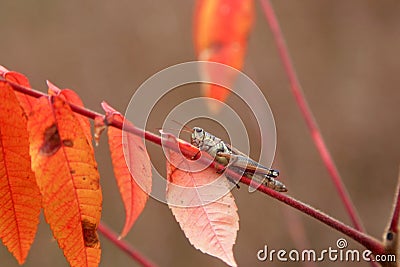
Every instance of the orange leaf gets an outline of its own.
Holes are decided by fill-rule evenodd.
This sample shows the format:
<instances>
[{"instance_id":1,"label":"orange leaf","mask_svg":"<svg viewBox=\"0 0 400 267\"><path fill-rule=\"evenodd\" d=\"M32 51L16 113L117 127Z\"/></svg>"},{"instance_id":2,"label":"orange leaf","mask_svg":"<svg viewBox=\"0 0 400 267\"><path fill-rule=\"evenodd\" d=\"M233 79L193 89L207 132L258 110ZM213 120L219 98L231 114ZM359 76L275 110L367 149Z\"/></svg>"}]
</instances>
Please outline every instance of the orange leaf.
<instances>
[{"instance_id":1,"label":"orange leaf","mask_svg":"<svg viewBox=\"0 0 400 267\"><path fill-rule=\"evenodd\" d=\"M24 262L36 234L41 206L41 197L36 182L34 174L31 170L31 165L29 153L29 142L27 128L27 120L10 85L0 80L0 185L0 237L9 250L15 257L20 264Z\"/></svg>"},{"instance_id":2,"label":"orange leaf","mask_svg":"<svg viewBox=\"0 0 400 267\"><path fill-rule=\"evenodd\" d=\"M141 137L128 133L123 135L121 130L114 127L108 127L108 138L114 172L125 208L126 216L124 228L121 233L121 237L125 237L143 210L148 199L148 194L151 190L152 183L151 168L150 160L146 150L145 145ZM125 118L121 114L104 102L102 102L102 106L105 111L108 119L123 122ZM127 159L124 155L125 148Z\"/></svg>"},{"instance_id":3,"label":"orange leaf","mask_svg":"<svg viewBox=\"0 0 400 267\"><path fill-rule=\"evenodd\" d=\"M196 8L195 20L194 39L197 57L200 60L216 62L225 64L241 70L243 66L248 37L254 18L254 5L253 0L198 0ZM229 94L229 90L219 86L211 84L202 84L203 93L206 97L210 97L224 102ZM225 80L228 85L233 85L235 78L226 73L216 72L211 69L202 69L202 76L215 81Z\"/></svg>"},{"instance_id":4,"label":"orange leaf","mask_svg":"<svg viewBox=\"0 0 400 267\"><path fill-rule=\"evenodd\" d=\"M233 196L229 191L229 185L227 179L224 177L215 181L220 175L216 173L214 168L209 167L201 171L195 172L189 171L198 169L203 166L196 162L186 159L176 152L171 150L167 150L168 157L171 162L167 161L167 176L168 180L167 193L166 197L170 208L181 228L192 245L203 252L219 258L231 266L237 266L232 251L236 238L237 232L239 228L237 209ZM172 142L178 142L172 135L166 134L167 138ZM180 207L176 205L183 203L187 207Z\"/></svg>"},{"instance_id":5,"label":"orange leaf","mask_svg":"<svg viewBox=\"0 0 400 267\"><path fill-rule=\"evenodd\" d=\"M64 89L62 90L60 89L49 81L46 81L49 88L48 90L48 94L51 95L60 95L64 97L68 102L76 105L82 107L84 107L83 101L81 99L78 94L74 91L70 89ZM88 118L79 114L75 113L72 114L74 115L81 125L81 127L84 132L87 139L89 143L93 150L92 141L92 136L90 128L90 122Z\"/></svg>"},{"instance_id":6,"label":"orange leaf","mask_svg":"<svg viewBox=\"0 0 400 267\"><path fill-rule=\"evenodd\" d=\"M28 78L24 75L20 73L12 71L9 71L4 68L3 71L2 75L0 71L0 73L4 78L9 81L23 86L29 88L31 88ZM21 105L23 109L26 114L29 114L35 104L37 100L37 99L33 97L19 92L15 92L16 95L20 105Z\"/></svg>"},{"instance_id":7,"label":"orange leaf","mask_svg":"<svg viewBox=\"0 0 400 267\"><path fill-rule=\"evenodd\" d=\"M43 206L46 219L52 229L53 233L71 266L98 266L100 259L100 245L96 230L100 222L102 198L97 167L92 149L85 135L86 130L82 129L80 122L76 119L69 106L60 96L41 97L28 119L28 128L30 136L30 153L32 157L32 168L36 174L37 182L43 198Z\"/></svg>"}]
</instances>

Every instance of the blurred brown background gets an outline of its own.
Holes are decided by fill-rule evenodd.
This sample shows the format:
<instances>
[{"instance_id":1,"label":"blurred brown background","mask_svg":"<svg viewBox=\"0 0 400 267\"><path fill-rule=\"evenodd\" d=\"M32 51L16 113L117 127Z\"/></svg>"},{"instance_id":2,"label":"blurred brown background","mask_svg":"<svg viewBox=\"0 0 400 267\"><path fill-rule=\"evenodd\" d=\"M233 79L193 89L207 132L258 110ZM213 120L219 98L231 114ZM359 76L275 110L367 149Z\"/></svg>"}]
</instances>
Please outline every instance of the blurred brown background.
<instances>
[{"instance_id":1,"label":"blurred brown background","mask_svg":"<svg viewBox=\"0 0 400 267\"><path fill-rule=\"evenodd\" d=\"M284 0L273 2L304 91L328 146L368 233L380 239L388 220L400 162L400 120L399 113L400 91L400 1L350 1ZM72 88L78 92L87 106L101 112L100 101L105 100L119 110L124 111L134 90L150 76L168 66L195 59L192 41L192 15L195 1L8 1L0 0L0 64L26 74L30 79L34 88L46 91L45 80L50 80L62 88ZM326 212L346 223L350 222L311 140L309 133L294 101L267 24L256 1L257 16L254 30L251 35L244 71L259 85L270 104L276 120L278 139L278 157L282 177L289 186L289 194ZM300 243L316 250L336 247L336 240L344 235L260 193L249 194L243 185L241 190L233 190L239 210L240 228L234 251L239 266L300 266L300 263L259 263L255 254L266 245L273 249L293 249ZM160 266L225 266L221 261L196 250L187 241L166 205L150 198L145 210L126 239L137 249ZM121 231L124 220L124 211L113 176L105 134L96 152L103 189L103 221L117 231ZM24 266L68 266L47 225L42 218L36 239ZM132 260L102 237L102 266L137 266ZM0 267L18 265L3 245L0 245ZM370 266L366 263L320 263L319 266ZM306 241L292 236L289 230L299 233L304 226ZM351 249L362 248L347 238ZM159 148L149 144L149 151L156 154ZM154 120L151 127L161 127L161 121ZM156 164L163 165L163 160L153 157Z\"/></svg>"}]
</instances>

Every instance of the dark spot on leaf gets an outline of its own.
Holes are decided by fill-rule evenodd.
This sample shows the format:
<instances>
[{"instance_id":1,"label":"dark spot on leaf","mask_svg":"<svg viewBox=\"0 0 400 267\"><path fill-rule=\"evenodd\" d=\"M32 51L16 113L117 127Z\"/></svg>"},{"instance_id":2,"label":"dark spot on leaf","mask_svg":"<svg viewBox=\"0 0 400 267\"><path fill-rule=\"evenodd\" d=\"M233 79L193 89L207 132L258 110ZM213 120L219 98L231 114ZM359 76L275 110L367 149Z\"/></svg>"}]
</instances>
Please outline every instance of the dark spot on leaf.
<instances>
[{"instance_id":1,"label":"dark spot on leaf","mask_svg":"<svg viewBox=\"0 0 400 267\"><path fill-rule=\"evenodd\" d=\"M71 169L70 172L71 174L75 174L75 170Z\"/></svg>"},{"instance_id":2,"label":"dark spot on leaf","mask_svg":"<svg viewBox=\"0 0 400 267\"><path fill-rule=\"evenodd\" d=\"M88 247L94 248L94 247L98 248L100 246L98 236L96 230L97 227L96 224L92 223L87 220L83 219L85 220L82 220L82 229L85 246Z\"/></svg>"},{"instance_id":3,"label":"dark spot on leaf","mask_svg":"<svg viewBox=\"0 0 400 267\"><path fill-rule=\"evenodd\" d=\"M215 53L222 49L224 46L222 42L218 41L214 41L214 42L210 44L210 48L214 51L215 51Z\"/></svg>"},{"instance_id":4,"label":"dark spot on leaf","mask_svg":"<svg viewBox=\"0 0 400 267\"><path fill-rule=\"evenodd\" d=\"M46 129L43 135L43 140L44 140L39 150L41 155L48 156L54 155L59 149L61 146L61 142L60 138L56 124L52 125Z\"/></svg>"},{"instance_id":5,"label":"dark spot on leaf","mask_svg":"<svg viewBox=\"0 0 400 267\"><path fill-rule=\"evenodd\" d=\"M94 177L88 177L84 176L83 178L82 176L82 180L86 183L84 184L89 187L92 190L98 190L100 188L99 179L95 179Z\"/></svg>"},{"instance_id":6,"label":"dark spot on leaf","mask_svg":"<svg viewBox=\"0 0 400 267\"><path fill-rule=\"evenodd\" d=\"M63 144L68 147L72 147L73 145L73 141L69 139L65 139L64 141L63 139Z\"/></svg>"}]
</instances>

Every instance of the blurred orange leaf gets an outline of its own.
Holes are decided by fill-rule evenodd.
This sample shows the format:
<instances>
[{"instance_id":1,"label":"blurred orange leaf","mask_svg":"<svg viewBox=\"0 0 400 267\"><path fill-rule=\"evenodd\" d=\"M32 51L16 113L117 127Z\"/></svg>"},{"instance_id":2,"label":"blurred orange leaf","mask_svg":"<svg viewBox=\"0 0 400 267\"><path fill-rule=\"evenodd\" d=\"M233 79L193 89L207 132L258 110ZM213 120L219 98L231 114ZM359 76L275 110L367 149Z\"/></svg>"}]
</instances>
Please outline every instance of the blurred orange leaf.
<instances>
[{"instance_id":1,"label":"blurred orange leaf","mask_svg":"<svg viewBox=\"0 0 400 267\"><path fill-rule=\"evenodd\" d=\"M13 71L9 71L5 68L0 65L0 75L4 77L7 80L25 87L30 88L31 88L28 78L24 75L20 73ZM37 99L28 95L19 92L15 92L16 95L19 102L19 104L23 109L26 114L29 114L35 104Z\"/></svg>"},{"instance_id":2,"label":"blurred orange leaf","mask_svg":"<svg viewBox=\"0 0 400 267\"><path fill-rule=\"evenodd\" d=\"M100 259L100 243L96 231L100 221L102 198L97 167L92 149L85 134L88 129L83 129L68 105L61 96L41 97L30 115L28 121L28 127L31 146L30 151L32 158L32 168L36 175L39 188L43 198L42 203L46 219L52 229L53 233L71 266L98 266Z\"/></svg>"},{"instance_id":3,"label":"blurred orange leaf","mask_svg":"<svg viewBox=\"0 0 400 267\"><path fill-rule=\"evenodd\" d=\"M0 172L0 237L9 250L15 257L20 265L24 262L36 234L41 206L41 197L36 182L34 174L31 170L31 165L29 153L29 142L27 128L27 120L10 85L5 82L0 81Z\"/></svg>"},{"instance_id":4,"label":"blurred orange leaf","mask_svg":"<svg viewBox=\"0 0 400 267\"><path fill-rule=\"evenodd\" d=\"M194 42L198 60L216 62L225 64L237 69L241 70L243 66L248 37L254 18L254 5L253 0L198 0L195 13ZM206 97L210 97L224 102L229 94L229 90L214 84L202 84L203 93ZM233 85L236 77L228 74L219 72L217 73L211 69L203 69L201 74L205 77L214 81L219 81L222 79L229 85Z\"/></svg>"},{"instance_id":5,"label":"blurred orange leaf","mask_svg":"<svg viewBox=\"0 0 400 267\"><path fill-rule=\"evenodd\" d=\"M204 253L217 257L232 267L237 265L233 255L233 246L236 240L237 232L239 228L237 209L233 196L229 191L230 190L228 182L225 177L215 180L221 175L216 173L215 169L210 167L200 171L190 171L202 169L203 165L192 160L187 159L180 154L171 150L167 150L167 176L168 182L166 196L169 206L172 212L184 233L194 247L200 250ZM179 142L171 135L165 134L168 140L177 144Z\"/></svg>"},{"instance_id":6,"label":"blurred orange leaf","mask_svg":"<svg viewBox=\"0 0 400 267\"><path fill-rule=\"evenodd\" d=\"M121 233L121 237L125 237L143 210L148 199L148 195L151 190L152 184L152 176L150 160L143 140L141 137L128 133L123 134L121 130L114 127L108 127L107 131L111 156L114 172L120 192L125 207L126 217L124 227ZM126 119L118 112L105 102L102 102L102 106L105 112L108 121L112 120L122 122ZM130 123L126 121L124 123Z\"/></svg>"}]
</instances>

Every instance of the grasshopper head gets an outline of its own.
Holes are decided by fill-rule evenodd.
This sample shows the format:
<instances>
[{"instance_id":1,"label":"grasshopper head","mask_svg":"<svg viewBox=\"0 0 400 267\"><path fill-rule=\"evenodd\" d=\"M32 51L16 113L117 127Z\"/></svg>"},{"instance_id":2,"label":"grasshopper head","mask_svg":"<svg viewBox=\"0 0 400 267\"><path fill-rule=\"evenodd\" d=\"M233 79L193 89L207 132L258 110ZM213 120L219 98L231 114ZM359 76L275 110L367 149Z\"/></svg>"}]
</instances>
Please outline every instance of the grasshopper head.
<instances>
[{"instance_id":1,"label":"grasshopper head","mask_svg":"<svg viewBox=\"0 0 400 267\"><path fill-rule=\"evenodd\" d=\"M198 127L194 127L192 130L191 139L191 144L197 147L201 147L200 146L204 139L205 133L205 132L202 128Z\"/></svg>"},{"instance_id":2,"label":"grasshopper head","mask_svg":"<svg viewBox=\"0 0 400 267\"><path fill-rule=\"evenodd\" d=\"M271 169L268 175L271 177L276 178L279 176L279 171L277 170Z\"/></svg>"}]
</instances>

